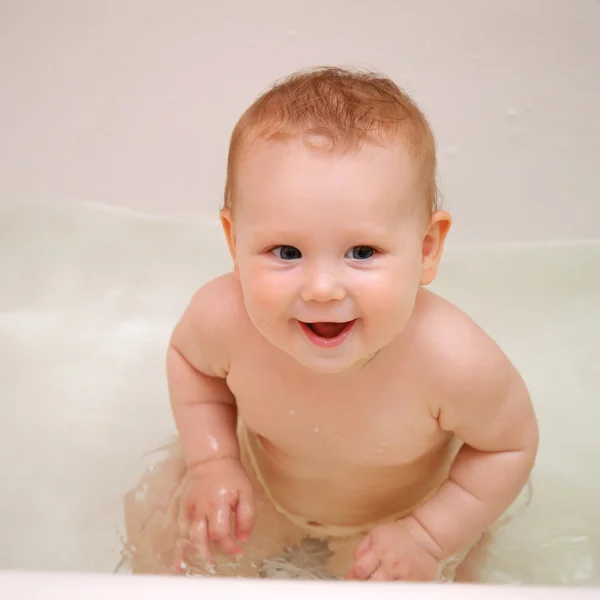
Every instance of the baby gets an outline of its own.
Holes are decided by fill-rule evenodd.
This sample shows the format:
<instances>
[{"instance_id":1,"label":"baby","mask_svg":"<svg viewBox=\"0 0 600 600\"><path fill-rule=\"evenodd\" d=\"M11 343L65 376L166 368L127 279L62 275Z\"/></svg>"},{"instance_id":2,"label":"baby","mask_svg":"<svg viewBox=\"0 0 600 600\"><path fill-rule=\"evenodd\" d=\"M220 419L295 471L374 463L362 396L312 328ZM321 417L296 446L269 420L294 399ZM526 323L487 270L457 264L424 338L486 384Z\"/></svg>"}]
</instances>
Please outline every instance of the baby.
<instances>
[{"instance_id":1,"label":"baby","mask_svg":"<svg viewBox=\"0 0 600 600\"><path fill-rule=\"evenodd\" d=\"M328 543L329 570L334 576L363 580L435 580L442 563L454 556L459 563L516 498L529 477L537 453L538 429L528 391L517 371L493 340L455 306L425 288L435 278L451 219L436 203L436 159L433 135L420 109L390 80L377 74L330 68L295 73L259 98L241 117L231 137L222 223L234 264L234 271L206 284L195 294L172 335L166 363L172 409L180 438L180 453L174 453L146 478L144 503L127 500L128 541L136 547L136 572L167 572L180 562L222 574L254 575L260 562L311 537Z\"/></svg>"}]
</instances>

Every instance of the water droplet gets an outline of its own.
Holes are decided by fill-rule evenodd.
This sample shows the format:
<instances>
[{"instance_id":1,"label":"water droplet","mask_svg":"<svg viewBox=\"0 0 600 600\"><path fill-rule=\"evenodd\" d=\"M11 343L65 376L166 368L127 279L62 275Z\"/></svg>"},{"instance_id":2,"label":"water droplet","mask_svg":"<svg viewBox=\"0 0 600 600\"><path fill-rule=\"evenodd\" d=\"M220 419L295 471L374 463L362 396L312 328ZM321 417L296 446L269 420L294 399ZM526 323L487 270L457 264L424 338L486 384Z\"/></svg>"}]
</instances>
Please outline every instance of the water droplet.
<instances>
[{"instance_id":1,"label":"water droplet","mask_svg":"<svg viewBox=\"0 0 600 600\"><path fill-rule=\"evenodd\" d=\"M313 428L313 432L315 433L319 433L320 430L318 426L316 426Z\"/></svg>"},{"instance_id":2,"label":"water droplet","mask_svg":"<svg viewBox=\"0 0 600 600\"><path fill-rule=\"evenodd\" d=\"M216 438L210 435L207 436L207 441L209 446L213 452L217 452L219 448L218 442Z\"/></svg>"},{"instance_id":3,"label":"water droplet","mask_svg":"<svg viewBox=\"0 0 600 600\"><path fill-rule=\"evenodd\" d=\"M446 151L447 156L452 157L456 157L458 153L458 148L455 146L449 146Z\"/></svg>"},{"instance_id":4,"label":"water droplet","mask_svg":"<svg viewBox=\"0 0 600 600\"><path fill-rule=\"evenodd\" d=\"M509 117L512 118L516 118L518 115L518 110L514 107L510 107L507 112Z\"/></svg>"},{"instance_id":5,"label":"water droplet","mask_svg":"<svg viewBox=\"0 0 600 600\"><path fill-rule=\"evenodd\" d=\"M293 409L290 409L289 412L290 416L294 416L296 413L297 412Z\"/></svg>"}]
</instances>

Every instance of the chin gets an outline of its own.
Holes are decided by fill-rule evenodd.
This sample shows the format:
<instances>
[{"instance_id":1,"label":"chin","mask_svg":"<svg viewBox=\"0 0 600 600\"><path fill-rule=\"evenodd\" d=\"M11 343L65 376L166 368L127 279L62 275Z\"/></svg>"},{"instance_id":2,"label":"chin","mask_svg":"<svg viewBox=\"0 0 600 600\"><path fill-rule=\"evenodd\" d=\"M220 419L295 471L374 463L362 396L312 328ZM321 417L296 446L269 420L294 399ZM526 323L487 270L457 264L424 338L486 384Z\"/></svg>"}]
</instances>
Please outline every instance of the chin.
<instances>
[{"instance_id":1,"label":"chin","mask_svg":"<svg viewBox=\"0 0 600 600\"><path fill-rule=\"evenodd\" d=\"M337 356L339 357L321 357L309 356L298 354L290 354L296 361L304 367L316 373L327 374L339 374L348 371L366 360L361 357Z\"/></svg>"}]
</instances>

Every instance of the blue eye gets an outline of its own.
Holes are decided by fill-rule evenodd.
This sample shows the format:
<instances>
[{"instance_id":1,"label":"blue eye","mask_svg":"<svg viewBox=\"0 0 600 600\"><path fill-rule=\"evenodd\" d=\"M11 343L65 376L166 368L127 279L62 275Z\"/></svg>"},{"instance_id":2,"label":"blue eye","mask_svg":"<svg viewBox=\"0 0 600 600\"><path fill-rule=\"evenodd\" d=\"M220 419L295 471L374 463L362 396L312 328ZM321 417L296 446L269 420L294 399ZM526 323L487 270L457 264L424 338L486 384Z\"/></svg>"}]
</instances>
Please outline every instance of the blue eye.
<instances>
[{"instance_id":1,"label":"blue eye","mask_svg":"<svg viewBox=\"0 0 600 600\"><path fill-rule=\"evenodd\" d=\"M285 261L291 261L299 259L302 255L300 251L296 248L292 246L287 245L283 245L272 249L271 252L276 256L281 259Z\"/></svg>"},{"instance_id":2,"label":"blue eye","mask_svg":"<svg viewBox=\"0 0 600 600\"><path fill-rule=\"evenodd\" d=\"M347 254L346 257L361 261L366 260L372 258L376 251L373 247L364 245L354 246Z\"/></svg>"}]
</instances>

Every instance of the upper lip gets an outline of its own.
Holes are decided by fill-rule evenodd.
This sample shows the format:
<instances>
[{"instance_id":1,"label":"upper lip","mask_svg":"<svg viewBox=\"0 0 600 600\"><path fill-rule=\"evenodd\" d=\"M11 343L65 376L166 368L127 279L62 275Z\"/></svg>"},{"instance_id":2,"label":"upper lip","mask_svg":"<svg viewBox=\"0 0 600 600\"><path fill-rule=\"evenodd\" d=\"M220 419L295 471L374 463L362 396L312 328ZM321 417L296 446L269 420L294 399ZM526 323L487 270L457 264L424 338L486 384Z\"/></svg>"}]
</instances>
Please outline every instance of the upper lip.
<instances>
[{"instance_id":1,"label":"upper lip","mask_svg":"<svg viewBox=\"0 0 600 600\"><path fill-rule=\"evenodd\" d=\"M335 319L316 319L308 320L298 319L298 321L305 323L336 323L340 324L347 323L351 322L355 320L354 318L345 320Z\"/></svg>"}]
</instances>

